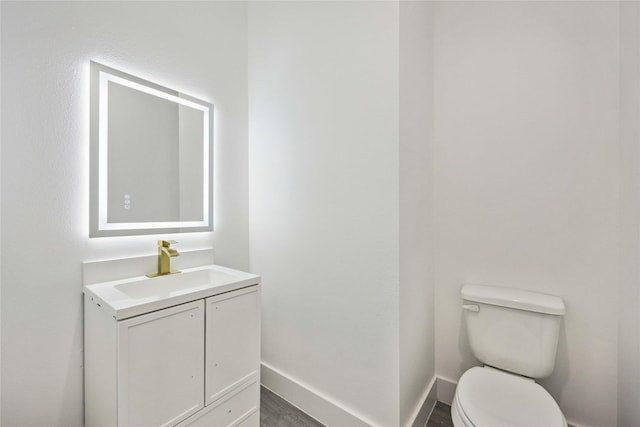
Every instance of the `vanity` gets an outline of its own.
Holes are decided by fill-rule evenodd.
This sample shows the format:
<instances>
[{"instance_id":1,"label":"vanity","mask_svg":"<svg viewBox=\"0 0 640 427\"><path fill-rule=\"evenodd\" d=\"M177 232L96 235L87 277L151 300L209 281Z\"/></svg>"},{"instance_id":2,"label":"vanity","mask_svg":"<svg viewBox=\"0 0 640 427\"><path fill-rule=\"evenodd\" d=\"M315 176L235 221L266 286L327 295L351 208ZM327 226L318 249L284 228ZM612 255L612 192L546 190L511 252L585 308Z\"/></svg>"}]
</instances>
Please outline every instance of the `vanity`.
<instances>
[{"instance_id":1,"label":"vanity","mask_svg":"<svg viewBox=\"0 0 640 427\"><path fill-rule=\"evenodd\" d=\"M181 273L152 278L142 276L84 285L85 365L85 425L90 426L230 426L259 427L260 339L260 276L216 265L186 268Z\"/></svg>"},{"instance_id":2,"label":"vanity","mask_svg":"<svg viewBox=\"0 0 640 427\"><path fill-rule=\"evenodd\" d=\"M84 300L85 424L90 427L225 426L259 427L260 340L260 276L214 265L210 250L197 250L179 257L192 259L178 271L170 268L170 259L179 255L168 240L158 240L157 272L153 273L154 256L83 263ZM90 65L90 206L89 237L94 238L199 232L211 232L213 228L213 105L204 100L92 61Z\"/></svg>"}]
</instances>

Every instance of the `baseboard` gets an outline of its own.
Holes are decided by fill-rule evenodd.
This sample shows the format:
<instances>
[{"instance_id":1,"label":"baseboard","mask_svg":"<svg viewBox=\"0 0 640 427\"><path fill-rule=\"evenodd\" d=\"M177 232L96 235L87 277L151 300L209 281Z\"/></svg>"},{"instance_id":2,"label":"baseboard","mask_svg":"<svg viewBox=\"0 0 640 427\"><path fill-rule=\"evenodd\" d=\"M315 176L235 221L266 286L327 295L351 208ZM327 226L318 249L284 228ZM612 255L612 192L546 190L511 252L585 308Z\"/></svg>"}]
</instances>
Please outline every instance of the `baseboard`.
<instances>
[{"instance_id":1,"label":"baseboard","mask_svg":"<svg viewBox=\"0 0 640 427\"><path fill-rule=\"evenodd\" d=\"M426 387L417 406L414 411L407 426L416 427L425 427L433 409L437 401L437 377L434 376L430 383Z\"/></svg>"},{"instance_id":2,"label":"baseboard","mask_svg":"<svg viewBox=\"0 0 640 427\"><path fill-rule=\"evenodd\" d=\"M376 425L364 417L345 407L300 381L263 362L261 368L261 381L262 385L313 418L328 426L370 427ZM447 403L451 403L456 384L435 376L426 387L406 427L424 427L437 401L443 401L441 395L445 396L452 395Z\"/></svg>"},{"instance_id":3,"label":"baseboard","mask_svg":"<svg viewBox=\"0 0 640 427\"><path fill-rule=\"evenodd\" d=\"M437 400L451 406L454 396L457 383L448 379L440 377L437 377L436 384Z\"/></svg>"},{"instance_id":4,"label":"baseboard","mask_svg":"<svg viewBox=\"0 0 640 427\"><path fill-rule=\"evenodd\" d=\"M313 418L328 426L370 427L375 424L368 421L362 416L343 406L298 380L262 362L261 377L261 384Z\"/></svg>"}]
</instances>

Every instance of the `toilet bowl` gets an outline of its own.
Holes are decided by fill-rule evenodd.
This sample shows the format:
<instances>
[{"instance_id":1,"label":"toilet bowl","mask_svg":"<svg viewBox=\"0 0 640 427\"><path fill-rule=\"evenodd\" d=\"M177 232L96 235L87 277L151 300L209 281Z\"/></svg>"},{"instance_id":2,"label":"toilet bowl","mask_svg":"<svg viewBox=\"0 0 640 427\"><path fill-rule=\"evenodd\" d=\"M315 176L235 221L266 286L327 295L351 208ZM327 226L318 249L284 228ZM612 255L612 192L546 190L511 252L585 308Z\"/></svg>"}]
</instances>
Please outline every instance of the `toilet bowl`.
<instances>
[{"instance_id":1,"label":"toilet bowl","mask_svg":"<svg viewBox=\"0 0 640 427\"><path fill-rule=\"evenodd\" d=\"M452 419L455 427L567 427L566 421L560 409L554 400L545 389L530 379L488 367L474 367L465 372L458 383L451 410Z\"/></svg>"}]
</instances>

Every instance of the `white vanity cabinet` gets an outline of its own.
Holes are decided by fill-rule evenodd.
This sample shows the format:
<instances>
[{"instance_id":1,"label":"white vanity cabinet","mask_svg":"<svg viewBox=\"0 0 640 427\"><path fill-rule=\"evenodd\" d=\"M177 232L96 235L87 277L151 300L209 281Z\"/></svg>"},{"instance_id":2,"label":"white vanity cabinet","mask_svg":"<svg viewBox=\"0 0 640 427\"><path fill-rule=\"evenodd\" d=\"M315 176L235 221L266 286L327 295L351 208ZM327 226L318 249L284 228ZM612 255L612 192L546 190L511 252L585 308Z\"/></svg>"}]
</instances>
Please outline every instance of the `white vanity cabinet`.
<instances>
[{"instance_id":1,"label":"white vanity cabinet","mask_svg":"<svg viewBox=\"0 0 640 427\"><path fill-rule=\"evenodd\" d=\"M168 426L259 427L259 408L260 286L255 284L120 320L104 307L104 301L85 289L85 425L90 426L126 426L137 427Z\"/></svg>"}]
</instances>

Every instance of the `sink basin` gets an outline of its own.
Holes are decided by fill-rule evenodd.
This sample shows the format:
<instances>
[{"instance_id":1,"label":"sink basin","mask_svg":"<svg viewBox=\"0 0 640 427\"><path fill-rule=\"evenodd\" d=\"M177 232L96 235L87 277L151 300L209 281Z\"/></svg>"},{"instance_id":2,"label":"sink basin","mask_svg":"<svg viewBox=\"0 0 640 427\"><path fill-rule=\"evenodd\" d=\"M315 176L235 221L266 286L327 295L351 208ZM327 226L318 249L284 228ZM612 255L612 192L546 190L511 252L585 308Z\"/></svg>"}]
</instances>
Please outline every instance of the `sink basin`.
<instances>
[{"instance_id":1,"label":"sink basin","mask_svg":"<svg viewBox=\"0 0 640 427\"><path fill-rule=\"evenodd\" d=\"M237 278L219 271L208 269L200 269L152 278L144 277L138 278L128 282L113 285L116 290L132 298L159 298L174 295L189 293L200 288L208 287L212 282L221 283L233 283Z\"/></svg>"},{"instance_id":2,"label":"sink basin","mask_svg":"<svg viewBox=\"0 0 640 427\"><path fill-rule=\"evenodd\" d=\"M151 278L141 276L125 279L94 284L84 286L84 293L116 319L120 320L157 310L250 286L259 284L260 276L216 265L207 266L185 269L181 273Z\"/></svg>"}]
</instances>

